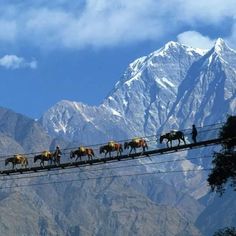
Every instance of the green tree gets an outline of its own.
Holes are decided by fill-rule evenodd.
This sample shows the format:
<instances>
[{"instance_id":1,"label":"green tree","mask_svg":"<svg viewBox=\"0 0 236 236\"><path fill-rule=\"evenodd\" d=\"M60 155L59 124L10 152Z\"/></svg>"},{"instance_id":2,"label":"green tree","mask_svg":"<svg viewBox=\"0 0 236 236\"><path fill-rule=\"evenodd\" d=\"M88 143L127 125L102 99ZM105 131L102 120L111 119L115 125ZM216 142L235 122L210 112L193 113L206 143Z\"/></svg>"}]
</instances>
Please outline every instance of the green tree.
<instances>
[{"instance_id":1,"label":"green tree","mask_svg":"<svg viewBox=\"0 0 236 236\"><path fill-rule=\"evenodd\" d=\"M218 230L220 231L215 232L213 236L236 236L236 228L234 227L227 227L223 229Z\"/></svg>"},{"instance_id":2,"label":"green tree","mask_svg":"<svg viewBox=\"0 0 236 236\"><path fill-rule=\"evenodd\" d=\"M220 152L215 152L213 155L213 161L212 159L213 169L212 171L209 175L207 180L212 190L213 191L220 192L218 193L223 194L225 190L225 187L226 183L230 183L230 184L234 189L236 192L236 153L235 149L236 145L236 116L229 116L226 123L224 125L221 129L219 136L219 138L222 138L223 140L222 144L222 148Z\"/></svg>"}]
</instances>

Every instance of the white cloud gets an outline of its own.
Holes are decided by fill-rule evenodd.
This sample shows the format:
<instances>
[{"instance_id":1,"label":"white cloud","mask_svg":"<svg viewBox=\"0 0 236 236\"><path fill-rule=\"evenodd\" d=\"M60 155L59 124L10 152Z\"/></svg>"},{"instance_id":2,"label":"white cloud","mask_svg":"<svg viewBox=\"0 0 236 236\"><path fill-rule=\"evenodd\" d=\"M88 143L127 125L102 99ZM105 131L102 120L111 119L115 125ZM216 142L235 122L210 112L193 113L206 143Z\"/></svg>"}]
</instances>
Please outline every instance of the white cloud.
<instances>
[{"instance_id":1,"label":"white cloud","mask_svg":"<svg viewBox=\"0 0 236 236\"><path fill-rule=\"evenodd\" d=\"M51 1L39 0L34 2L27 0L20 4L13 4L15 0L11 5L7 3L0 5L0 42L24 42L44 48L64 47L69 48L98 47L112 46L146 40L153 40L157 41L163 38L170 33L173 35L179 32L184 27L191 29L200 24L205 24L217 26L222 20L236 17L236 7L235 0L172 0L168 1L164 0L95 0L84 0L79 4L77 0L54 0L52 4ZM193 33L191 36L197 37Z\"/></svg>"},{"instance_id":2,"label":"white cloud","mask_svg":"<svg viewBox=\"0 0 236 236\"><path fill-rule=\"evenodd\" d=\"M17 57L16 55L6 55L1 58L0 59L0 66L4 67L8 69L16 69L27 68L36 69L37 67L37 61L33 60L30 62L26 61L25 59L21 57Z\"/></svg>"},{"instance_id":3,"label":"white cloud","mask_svg":"<svg viewBox=\"0 0 236 236\"><path fill-rule=\"evenodd\" d=\"M174 1L176 5L176 14L180 19L185 20L193 24L206 23L214 23L216 24L226 17L234 17L236 13L236 9L235 0L196 0L198 1L192 0L178 0Z\"/></svg>"},{"instance_id":4,"label":"white cloud","mask_svg":"<svg viewBox=\"0 0 236 236\"><path fill-rule=\"evenodd\" d=\"M213 40L206 36L204 36L198 32L194 31L187 31L178 35L177 38L180 43L185 44L189 46L191 46L195 48L209 49L212 48L215 42L215 39Z\"/></svg>"}]
</instances>

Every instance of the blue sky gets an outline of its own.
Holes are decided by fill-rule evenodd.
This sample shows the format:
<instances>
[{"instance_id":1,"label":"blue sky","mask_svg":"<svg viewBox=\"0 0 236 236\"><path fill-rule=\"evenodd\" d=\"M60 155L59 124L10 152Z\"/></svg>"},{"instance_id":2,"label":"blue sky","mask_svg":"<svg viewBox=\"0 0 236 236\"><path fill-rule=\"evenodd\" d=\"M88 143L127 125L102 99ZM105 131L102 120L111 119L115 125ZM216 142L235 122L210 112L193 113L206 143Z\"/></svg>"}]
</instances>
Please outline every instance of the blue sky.
<instances>
[{"instance_id":1,"label":"blue sky","mask_svg":"<svg viewBox=\"0 0 236 236\"><path fill-rule=\"evenodd\" d=\"M194 47L211 48L216 38L222 37L232 48L236 48L236 7L235 0L169 0L76 0L55 0L51 1L41 0L0 0L0 105L37 119L51 106L63 99L81 102L91 105L99 105L121 77L130 62L159 48L170 40L177 41Z\"/></svg>"}]
</instances>

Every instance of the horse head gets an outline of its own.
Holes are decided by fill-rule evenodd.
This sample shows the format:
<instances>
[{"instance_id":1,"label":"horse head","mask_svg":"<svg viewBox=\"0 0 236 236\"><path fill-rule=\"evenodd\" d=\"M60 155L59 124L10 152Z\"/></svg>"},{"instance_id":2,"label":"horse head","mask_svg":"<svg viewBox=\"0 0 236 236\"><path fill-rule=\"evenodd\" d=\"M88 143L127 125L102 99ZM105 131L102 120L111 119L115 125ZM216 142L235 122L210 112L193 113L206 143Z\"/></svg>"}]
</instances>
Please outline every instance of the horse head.
<instances>
[{"instance_id":1,"label":"horse head","mask_svg":"<svg viewBox=\"0 0 236 236\"><path fill-rule=\"evenodd\" d=\"M160 143L162 143L164 138L166 137L163 135L161 135L160 138Z\"/></svg>"},{"instance_id":2,"label":"horse head","mask_svg":"<svg viewBox=\"0 0 236 236\"><path fill-rule=\"evenodd\" d=\"M143 141L144 147L148 149L148 145L146 140L144 139Z\"/></svg>"},{"instance_id":3,"label":"horse head","mask_svg":"<svg viewBox=\"0 0 236 236\"><path fill-rule=\"evenodd\" d=\"M126 142L124 144L124 149L128 149L129 148L129 144L130 143Z\"/></svg>"},{"instance_id":4,"label":"horse head","mask_svg":"<svg viewBox=\"0 0 236 236\"><path fill-rule=\"evenodd\" d=\"M70 153L70 157L71 159L75 157L75 151L71 151Z\"/></svg>"},{"instance_id":5,"label":"horse head","mask_svg":"<svg viewBox=\"0 0 236 236\"><path fill-rule=\"evenodd\" d=\"M7 166L10 161L8 157L5 161L5 166Z\"/></svg>"},{"instance_id":6,"label":"horse head","mask_svg":"<svg viewBox=\"0 0 236 236\"><path fill-rule=\"evenodd\" d=\"M35 157L34 155L34 164L39 158L40 160L40 155L36 155Z\"/></svg>"}]
</instances>

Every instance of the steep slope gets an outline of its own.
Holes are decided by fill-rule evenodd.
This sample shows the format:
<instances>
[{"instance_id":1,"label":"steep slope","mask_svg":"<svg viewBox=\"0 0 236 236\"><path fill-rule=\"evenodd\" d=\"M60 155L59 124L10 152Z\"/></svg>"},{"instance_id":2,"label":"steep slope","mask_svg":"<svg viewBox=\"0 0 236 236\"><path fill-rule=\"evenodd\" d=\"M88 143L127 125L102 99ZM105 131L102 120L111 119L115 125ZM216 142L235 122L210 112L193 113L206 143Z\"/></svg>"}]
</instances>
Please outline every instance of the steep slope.
<instances>
[{"instance_id":1,"label":"steep slope","mask_svg":"<svg viewBox=\"0 0 236 236\"><path fill-rule=\"evenodd\" d=\"M51 139L40 124L32 119L5 108L0 108L0 133L2 137L1 141L4 142L3 134L9 140L11 139L13 143L18 143L22 148L25 152L40 151L48 148L50 144ZM9 143L9 149L12 146L11 150L7 150L6 154L16 153L17 150L14 150L14 144L10 145ZM0 153L4 154L4 150L2 148Z\"/></svg>"},{"instance_id":2,"label":"steep slope","mask_svg":"<svg viewBox=\"0 0 236 236\"><path fill-rule=\"evenodd\" d=\"M204 56L193 64L190 68L186 77L179 87L177 98L166 122L166 129L171 127L180 128L178 127L184 128L191 127L191 124L195 123L199 125L206 125L224 120L226 114L232 114L235 112L236 102L236 52L228 47L222 39L218 39L212 49Z\"/></svg>"},{"instance_id":3,"label":"steep slope","mask_svg":"<svg viewBox=\"0 0 236 236\"><path fill-rule=\"evenodd\" d=\"M163 234L172 236L176 235L201 235L192 222L181 213L181 211L174 206L169 206L152 201L142 193L137 191L123 178L104 178L110 175L104 171L104 173L99 174L99 178L94 180L74 182L63 184L59 186L46 186L42 189L36 189L37 193L44 202L47 202L49 208L54 209L60 216L61 221L59 225L64 227L64 231L73 232L73 229L80 232L81 235L142 235L161 235ZM74 179L94 178L95 173L84 173L74 174ZM51 198L48 200L48 192L50 192ZM66 219L70 222L68 226L64 219Z\"/></svg>"},{"instance_id":4,"label":"steep slope","mask_svg":"<svg viewBox=\"0 0 236 236\"><path fill-rule=\"evenodd\" d=\"M211 193L204 197L205 199L209 199L207 203L206 202L206 207L204 211L200 214L196 222L196 224L201 231L204 235L213 235L214 232L218 229L224 228L225 227L236 226L236 210L235 212L236 207L235 196L236 194L234 190L233 192L230 186L225 193L221 196Z\"/></svg>"},{"instance_id":5,"label":"steep slope","mask_svg":"<svg viewBox=\"0 0 236 236\"><path fill-rule=\"evenodd\" d=\"M157 130L165 121L176 99L178 88L188 72L188 70L194 61L198 60L205 52L173 42L169 42L164 47L145 57L143 57L131 63L126 71L122 80L116 84L115 88L111 93L109 97L104 101L104 105L116 110L124 116L128 121L128 125L134 128L137 134L146 135L155 134Z\"/></svg>"}]
</instances>

